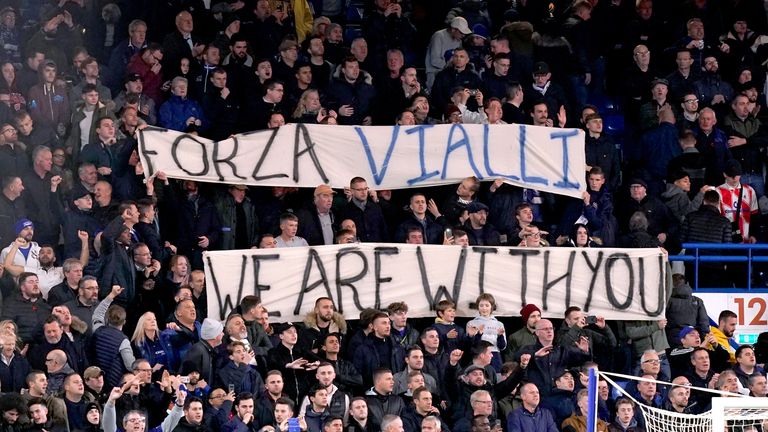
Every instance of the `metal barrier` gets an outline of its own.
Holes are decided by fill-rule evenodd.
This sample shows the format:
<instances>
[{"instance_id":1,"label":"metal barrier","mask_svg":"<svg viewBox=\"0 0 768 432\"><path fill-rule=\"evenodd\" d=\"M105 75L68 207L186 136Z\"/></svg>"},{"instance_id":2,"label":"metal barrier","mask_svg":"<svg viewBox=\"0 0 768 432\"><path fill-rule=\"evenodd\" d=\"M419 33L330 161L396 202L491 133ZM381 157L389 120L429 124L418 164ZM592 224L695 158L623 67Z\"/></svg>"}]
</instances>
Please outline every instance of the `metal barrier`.
<instances>
[{"instance_id":1,"label":"metal barrier","mask_svg":"<svg viewBox=\"0 0 768 432\"><path fill-rule=\"evenodd\" d=\"M718 243L685 243L682 245L686 255L669 255L669 261L674 262L693 262L694 268L693 290L725 292L732 291L744 291L744 288L723 287L713 288L699 288L699 266L701 262L735 263L740 262L747 263L747 285L746 290L753 292L768 292L765 286L758 288L753 288L752 284L753 280L752 274L753 272L752 263L763 263L768 262L768 244L740 244ZM746 255L701 255L701 250L734 251L745 251ZM753 251L767 251L759 255L755 256Z\"/></svg>"}]
</instances>

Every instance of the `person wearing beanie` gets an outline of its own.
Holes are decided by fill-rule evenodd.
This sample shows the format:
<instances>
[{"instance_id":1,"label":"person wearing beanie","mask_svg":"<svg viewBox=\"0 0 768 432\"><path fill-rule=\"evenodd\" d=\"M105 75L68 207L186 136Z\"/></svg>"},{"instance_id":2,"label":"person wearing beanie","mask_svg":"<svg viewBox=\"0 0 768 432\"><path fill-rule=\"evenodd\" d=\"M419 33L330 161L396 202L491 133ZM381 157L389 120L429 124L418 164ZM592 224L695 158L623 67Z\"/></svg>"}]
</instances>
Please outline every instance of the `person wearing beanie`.
<instances>
[{"instance_id":1,"label":"person wearing beanie","mask_svg":"<svg viewBox=\"0 0 768 432\"><path fill-rule=\"evenodd\" d=\"M535 328L536 324L541 318L541 311L539 307L534 304L527 304L520 311L522 321L526 324L522 328L510 335L507 342L507 347L504 353L505 361L512 361L515 357L516 352L522 347L536 343Z\"/></svg>"},{"instance_id":2,"label":"person wearing beanie","mask_svg":"<svg viewBox=\"0 0 768 432\"><path fill-rule=\"evenodd\" d=\"M691 186L691 182L689 174L685 171L681 169L670 173L667 180L665 192L662 193L661 198L664 203L679 222L682 223L685 219L686 215L698 209L702 205L704 192L705 192L713 187L704 184L700 189L692 201L689 197Z\"/></svg>"},{"instance_id":3,"label":"person wearing beanie","mask_svg":"<svg viewBox=\"0 0 768 432\"><path fill-rule=\"evenodd\" d=\"M35 269L40 267L38 259L40 250L40 246L37 242L32 241L35 231L34 223L29 219L23 218L16 221L13 226L13 230L16 236L15 239L9 239L9 244L0 253L0 263L4 263L8 255L13 251L14 255L12 262L14 266L18 266ZM17 254L16 251L22 252Z\"/></svg>"},{"instance_id":4,"label":"person wearing beanie","mask_svg":"<svg viewBox=\"0 0 768 432\"><path fill-rule=\"evenodd\" d=\"M101 427L101 411L98 403L94 402L91 402L86 405L83 427L79 429L74 429L74 432L103 432L103 429Z\"/></svg>"},{"instance_id":5,"label":"person wearing beanie","mask_svg":"<svg viewBox=\"0 0 768 432\"><path fill-rule=\"evenodd\" d=\"M70 258L79 258L83 266L86 266L90 257L90 253L93 249L91 246L93 240L102 229L98 221L93 215L93 198L89 191L81 185L77 183L67 196L68 206L69 210L64 214L63 227L63 233L65 241L64 250L64 256L62 260ZM83 240L81 230L89 235ZM96 255L94 250L94 258Z\"/></svg>"},{"instance_id":6,"label":"person wearing beanie","mask_svg":"<svg viewBox=\"0 0 768 432\"><path fill-rule=\"evenodd\" d=\"M200 334L200 340L191 347L183 357L181 375L187 374L193 369L200 372L200 377L210 384L214 383L215 374L214 371L214 366L218 364L216 347L220 346L223 336L223 324L219 321L214 320L210 318L205 318L201 327Z\"/></svg>"}]
</instances>

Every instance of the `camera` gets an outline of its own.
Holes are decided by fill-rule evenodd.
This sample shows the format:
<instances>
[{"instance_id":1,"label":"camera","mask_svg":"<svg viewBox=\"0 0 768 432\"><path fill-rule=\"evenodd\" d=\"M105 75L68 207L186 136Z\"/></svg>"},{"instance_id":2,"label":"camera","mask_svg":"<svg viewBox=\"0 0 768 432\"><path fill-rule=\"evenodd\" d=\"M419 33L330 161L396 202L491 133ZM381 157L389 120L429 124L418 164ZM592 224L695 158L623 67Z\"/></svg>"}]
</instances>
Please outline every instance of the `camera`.
<instances>
[{"instance_id":1,"label":"camera","mask_svg":"<svg viewBox=\"0 0 768 432\"><path fill-rule=\"evenodd\" d=\"M597 317L593 315L591 315L586 317L586 322L589 326L590 325L596 324L597 320Z\"/></svg>"},{"instance_id":2,"label":"camera","mask_svg":"<svg viewBox=\"0 0 768 432\"><path fill-rule=\"evenodd\" d=\"M469 91L469 95L472 96L476 96L478 92L478 90L476 89L470 89Z\"/></svg>"}]
</instances>

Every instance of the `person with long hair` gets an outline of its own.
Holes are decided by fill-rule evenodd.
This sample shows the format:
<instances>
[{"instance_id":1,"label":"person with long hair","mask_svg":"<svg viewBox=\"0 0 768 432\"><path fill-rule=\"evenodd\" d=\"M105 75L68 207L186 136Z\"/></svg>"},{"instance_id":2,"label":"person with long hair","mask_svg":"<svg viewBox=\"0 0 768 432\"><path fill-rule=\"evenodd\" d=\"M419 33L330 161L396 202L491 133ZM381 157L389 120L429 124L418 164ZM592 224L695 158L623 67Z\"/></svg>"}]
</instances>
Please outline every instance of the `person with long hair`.
<instances>
[{"instance_id":1,"label":"person with long hair","mask_svg":"<svg viewBox=\"0 0 768 432\"><path fill-rule=\"evenodd\" d=\"M17 86L17 78L15 66L10 62L7 61L0 64L0 72L1 76L0 81L0 90L6 90L9 96L8 103L10 107L14 112L18 112L22 110L26 107L26 100L24 96Z\"/></svg>"},{"instance_id":2,"label":"person with long hair","mask_svg":"<svg viewBox=\"0 0 768 432\"><path fill-rule=\"evenodd\" d=\"M131 341L138 358L145 358L155 371L167 365L167 355L161 344L159 336L160 332L155 314L151 312L145 312L139 319L132 337Z\"/></svg>"},{"instance_id":3,"label":"person with long hair","mask_svg":"<svg viewBox=\"0 0 768 432\"><path fill-rule=\"evenodd\" d=\"M307 89L302 94L299 100L296 108L293 114L294 121L298 123L307 123L320 124L325 118L330 117L337 118L337 113L332 110L327 110L321 106L320 96L318 90L314 89Z\"/></svg>"}]
</instances>

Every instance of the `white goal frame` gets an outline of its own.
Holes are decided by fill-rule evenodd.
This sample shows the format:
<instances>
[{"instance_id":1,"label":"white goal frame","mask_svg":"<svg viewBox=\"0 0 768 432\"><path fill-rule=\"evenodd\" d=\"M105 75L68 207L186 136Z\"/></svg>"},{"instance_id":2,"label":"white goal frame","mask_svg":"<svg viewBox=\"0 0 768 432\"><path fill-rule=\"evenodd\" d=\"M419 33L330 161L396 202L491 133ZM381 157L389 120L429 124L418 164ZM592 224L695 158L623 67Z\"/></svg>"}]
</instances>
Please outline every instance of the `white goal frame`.
<instances>
[{"instance_id":1,"label":"white goal frame","mask_svg":"<svg viewBox=\"0 0 768 432\"><path fill-rule=\"evenodd\" d=\"M726 421L725 410L729 408L741 408L745 409L756 408L763 408L768 413L768 398L760 397L713 397L710 414L711 415L713 431L723 431L727 425ZM764 419L768 421L768 416Z\"/></svg>"}]
</instances>

